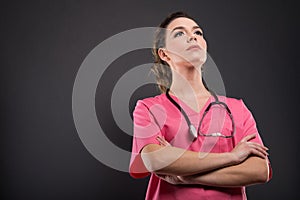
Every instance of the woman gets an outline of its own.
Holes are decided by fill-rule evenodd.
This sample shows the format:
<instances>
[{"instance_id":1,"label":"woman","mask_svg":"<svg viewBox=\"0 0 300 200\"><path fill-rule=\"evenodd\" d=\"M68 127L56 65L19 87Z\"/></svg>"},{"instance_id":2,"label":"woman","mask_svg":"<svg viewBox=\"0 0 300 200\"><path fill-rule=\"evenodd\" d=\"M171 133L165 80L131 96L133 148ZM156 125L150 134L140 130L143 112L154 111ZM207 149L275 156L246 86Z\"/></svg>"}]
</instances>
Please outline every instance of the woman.
<instances>
[{"instance_id":1,"label":"woman","mask_svg":"<svg viewBox=\"0 0 300 200\"><path fill-rule=\"evenodd\" d=\"M258 133L254 119L242 100L215 95L206 85L202 78L202 67L206 60L207 45L203 36L203 32L194 19L182 12L177 12L168 16L160 25L154 43L153 53L155 58L155 64L152 69L156 76L158 85L162 94L154 97L139 100L134 111L134 135L132 149L132 156L130 164L130 174L137 179L151 174L147 192L146 199L246 199L245 186L267 182L271 176L267 150ZM224 103L210 104L219 100Z\"/></svg>"}]
</instances>

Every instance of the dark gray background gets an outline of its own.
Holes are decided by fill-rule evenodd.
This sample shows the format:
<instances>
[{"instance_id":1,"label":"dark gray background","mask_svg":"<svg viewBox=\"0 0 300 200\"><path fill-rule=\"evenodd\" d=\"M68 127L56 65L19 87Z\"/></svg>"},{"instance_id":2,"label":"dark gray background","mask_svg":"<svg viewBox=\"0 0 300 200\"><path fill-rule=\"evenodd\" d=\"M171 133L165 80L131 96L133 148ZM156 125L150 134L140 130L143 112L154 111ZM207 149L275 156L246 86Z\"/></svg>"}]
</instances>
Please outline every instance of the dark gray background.
<instances>
[{"instance_id":1,"label":"dark gray background","mask_svg":"<svg viewBox=\"0 0 300 200\"><path fill-rule=\"evenodd\" d=\"M1 175L1 199L57 199L102 199L107 196L111 199L144 199L148 179L133 180L127 173L117 171L103 165L88 153L78 137L72 118L72 87L77 72L82 62L91 50L101 42L111 36L127 29L157 25L168 13L179 10L186 11L197 19L204 30L210 53L220 70L226 87L227 95L243 99L254 115L264 142L270 149L270 157L274 171L273 179L267 184L248 187L248 199L296 199L300 197L297 186L299 178L299 124L299 105L296 98L298 92L299 66L298 56L299 34L299 27L296 1L237 1L147 1L61 1L2 1L0 11L1 61ZM114 85L121 75L134 66L152 61L148 50L138 50L122 56L111 65L99 82L96 98L96 112L102 114L99 120L109 138L117 145L128 151L131 147L131 137L123 133L116 125L109 110L111 93ZM136 99L157 93L152 84L137 90L133 96L129 108L132 112Z\"/></svg>"}]
</instances>

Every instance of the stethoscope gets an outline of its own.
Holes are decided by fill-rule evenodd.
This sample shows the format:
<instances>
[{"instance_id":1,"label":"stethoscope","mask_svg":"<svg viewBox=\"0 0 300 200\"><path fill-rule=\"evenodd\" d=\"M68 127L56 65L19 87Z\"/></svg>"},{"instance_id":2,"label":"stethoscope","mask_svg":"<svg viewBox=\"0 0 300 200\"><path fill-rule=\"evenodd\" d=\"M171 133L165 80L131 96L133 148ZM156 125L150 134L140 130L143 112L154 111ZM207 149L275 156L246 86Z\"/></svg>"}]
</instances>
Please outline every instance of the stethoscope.
<instances>
[{"instance_id":1,"label":"stethoscope","mask_svg":"<svg viewBox=\"0 0 300 200\"><path fill-rule=\"evenodd\" d=\"M191 122L183 108L172 98L169 94L170 89L168 88L166 92L166 95L168 99L173 105L177 107L177 108L181 113L184 117L186 121L189 128L189 131L194 141L197 137L199 133L200 136L212 137L216 137L231 138L235 135L235 125L233 117L231 112L229 108L225 102L219 101L218 97L217 96L214 92L210 90L210 92L214 98L215 101L211 102L207 107L204 112L200 121L199 122L198 131ZM209 111L213 105L220 105L224 107L231 120L232 124L232 130L230 135L223 135L222 133L218 132L207 134L201 132L200 129L201 126L204 118Z\"/></svg>"}]
</instances>

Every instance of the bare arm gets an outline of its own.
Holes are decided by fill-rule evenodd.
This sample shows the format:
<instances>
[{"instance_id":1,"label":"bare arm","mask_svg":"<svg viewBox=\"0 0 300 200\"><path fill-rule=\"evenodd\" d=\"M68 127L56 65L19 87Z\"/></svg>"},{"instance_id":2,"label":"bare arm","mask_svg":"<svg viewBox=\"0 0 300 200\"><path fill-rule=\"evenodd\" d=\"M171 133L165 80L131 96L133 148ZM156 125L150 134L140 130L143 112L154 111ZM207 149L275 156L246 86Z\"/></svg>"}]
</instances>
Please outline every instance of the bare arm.
<instances>
[{"instance_id":1,"label":"bare arm","mask_svg":"<svg viewBox=\"0 0 300 200\"><path fill-rule=\"evenodd\" d=\"M225 187L238 187L267 182L269 177L269 168L267 159L263 159L255 156L251 156L243 162L237 165L232 166L219 169L206 173L189 176L183 177L178 177L181 183L190 184L199 184L212 186Z\"/></svg>"},{"instance_id":2,"label":"bare arm","mask_svg":"<svg viewBox=\"0 0 300 200\"><path fill-rule=\"evenodd\" d=\"M234 149L232 152L223 153L200 153L174 147L167 145L162 146L155 144L150 144L144 147L142 151L142 157L144 164L149 171L159 174L181 176L187 176L196 174L203 173L222 168L238 164L244 161L251 154L259 156L265 158L267 154L265 147L255 143L247 142L255 137L254 134L245 137ZM205 154L205 156L199 156Z\"/></svg>"},{"instance_id":3,"label":"bare arm","mask_svg":"<svg viewBox=\"0 0 300 200\"><path fill-rule=\"evenodd\" d=\"M237 163L232 154L228 153L211 153L207 154L204 158L200 159L198 154L200 153L178 148L169 146L163 147L159 145L155 144L149 144L143 148L142 153L142 158L144 163L146 167L150 172L154 172L158 174L174 175L181 176L186 176L195 174L202 173L223 167L229 166Z\"/></svg>"}]
</instances>

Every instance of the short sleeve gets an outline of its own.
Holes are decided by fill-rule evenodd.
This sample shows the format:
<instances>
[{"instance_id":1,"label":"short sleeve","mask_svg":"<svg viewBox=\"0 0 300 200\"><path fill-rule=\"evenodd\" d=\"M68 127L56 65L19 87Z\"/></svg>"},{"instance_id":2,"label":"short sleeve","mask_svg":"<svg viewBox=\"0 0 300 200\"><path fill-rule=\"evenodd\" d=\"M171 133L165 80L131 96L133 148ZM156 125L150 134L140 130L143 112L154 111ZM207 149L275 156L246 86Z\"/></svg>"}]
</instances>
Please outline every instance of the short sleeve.
<instances>
[{"instance_id":1,"label":"short sleeve","mask_svg":"<svg viewBox=\"0 0 300 200\"><path fill-rule=\"evenodd\" d=\"M242 123L243 129L243 137L250 135L255 133L256 134L256 138L255 138L251 141L256 142L260 144L263 144L262 140L259 134L257 127L256 122L250 110L248 109L243 100L240 100L242 105L243 121L243 125Z\"/></svg>"},{"instance_id":2,"label":"short sleeve","mask_svg":"<svg viewBox=\"0 0 300 200\"><path fill-rule=\"evenodd\" d=\"M137 178L141 178L150 174L144 165L140 154L143 148L148 144L160 144L157 140L157 136L161 134L161 126L159 122L163 121L165 117L160 106L156 105L146 105L142 100L138 100L137 104L133 113L133 120L134 124L133 133L134 133L132 143L132 150L130 164L129 169L131 177Z\"/></svg>"}]
</instances>

